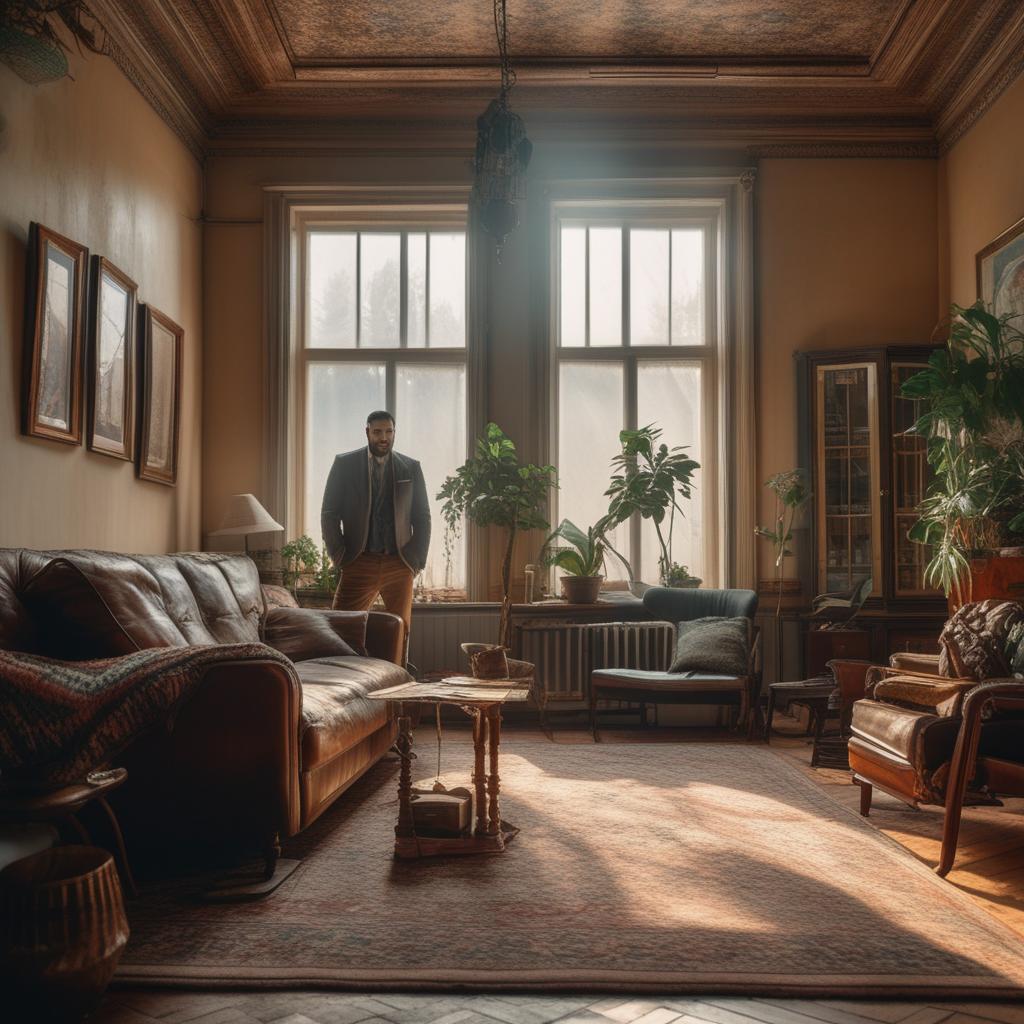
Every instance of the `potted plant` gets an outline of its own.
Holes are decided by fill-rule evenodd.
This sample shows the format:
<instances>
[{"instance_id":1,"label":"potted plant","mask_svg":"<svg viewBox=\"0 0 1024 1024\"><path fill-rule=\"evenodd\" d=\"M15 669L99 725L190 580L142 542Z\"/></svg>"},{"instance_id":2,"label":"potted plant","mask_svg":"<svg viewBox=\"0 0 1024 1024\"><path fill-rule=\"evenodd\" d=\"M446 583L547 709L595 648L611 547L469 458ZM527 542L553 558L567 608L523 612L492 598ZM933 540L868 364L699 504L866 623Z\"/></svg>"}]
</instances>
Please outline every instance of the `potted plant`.
<instances>
[{"instance_id":1,"label":"potted plant","mask_svg":"<svg viewBox=\"0 0 1024 1024\"><path fill-rule=\"evenodd\" d=\"M597 525L602 537L610 530L635 514L653 522L660 548L659 563L659 579L666 586L676 564L671 559L672 535L676 513L684 514L678 499L692 497L692 476L701 465L686 455L686 448L681 446L670 448L659 440L663 431L651 424L637 430L622 430L619 435L621 450L611 461L615 471L606 494L610 498L608 513ZM609 546L610 550L626 564L632 582L632 571L625 559ZM669 522L665 529L666 514Z\"/></svg>"},{"instance_id":2,"label":"potted plant","mask_svg":"<svg viewBox=\"0 0 1024 1024\"><path fill-rule=\"evenodd\" d=\"M953 305L950 336L946 347L931 354L928 367L903 383L902 396L922 402L923 411L911 429L927 438L929 462L935 473L924 500L917 508L919 519L908 533L911 540L932 546L926 581L942 588L954 607L980 597L1015 596L1009 588L1024 581L1024 557L1000 565L999 551L1024 545L1024 334L1010 323L1011 315L997 317L980 302L968 308Z\"/></svg>"},{"instance_id":3,"label":"potted plant","mask_svg":"<svg viewBox=\"0 0 1024 1024\"><path fill-rule=\"evenodd\" d=\"M329 607L338 583L338 572L333 565L325 549L319 551L310 536L304 535L282 546L281 556L284 567L283 576L284 585L290 588L301 605L313 607Z\"/></svg>"},{"instance_id":4,"label":"potted plant","mask_svg":"<svg viewBox=\"0 0 1024 1024\"><path fill-rule=\"evenodd\" d=\"M605 544L600 530L595 526L588 527L586 533L569 520L565 518L545 541L542 557L543 565L560 568L565 574L560 581L563 597L571 604L591 604L597 601L604 575L601 570L604 566ZM565 541L563 545L553 545L558 540Z\"/></svg>"},{"instance_id":5,"label":"potted plant","mask_svg":"<svg viewBox=\"0 0 1024 1024\"><path fill-rule=\"evenodd\" d=\"M667 571L662 570L662 582L664 586L685 589L697 589L702 582L701 578L691 575L687 566L672 562Z\"/></svg>"},{"instance_id":6,"label":"potted plant","mask_svg":"<svg viewBox=\"0 0 1024 1024\"><path fill-rule=\"evenodd\" d=\"M775 474L763 485L772 492L775 498L775 513L774 528L755 527L755 535L771 541L775 555L774 564L778 593L776 611L776 619L780 617L783 587L784 560L793 553L788 546L792 540L794 526L800 509L810 500L811 492L807 485L805 471L799 468Z\"/></svg>"},{"instance_id":7,"label":"potted plant","mask_svg":"<svg viewBox=\"0 0 1024 1024\"><path fill-rule=\"evenodd\" d=\"M450 550L452 541L460 532L464 517L481 527L494 526L506 531L505 548L501 570L502 598L499 629L500 644L508 648L511 644L511 567L517 534L522 530L546 529L550 526L542 512L550 488L557 485L554 467L520 463L515 445L495 423L489 423L483 436L477 440L475 454L445 480L437 496L446 528L446 552Z\"/></svg>"}]
</instances>

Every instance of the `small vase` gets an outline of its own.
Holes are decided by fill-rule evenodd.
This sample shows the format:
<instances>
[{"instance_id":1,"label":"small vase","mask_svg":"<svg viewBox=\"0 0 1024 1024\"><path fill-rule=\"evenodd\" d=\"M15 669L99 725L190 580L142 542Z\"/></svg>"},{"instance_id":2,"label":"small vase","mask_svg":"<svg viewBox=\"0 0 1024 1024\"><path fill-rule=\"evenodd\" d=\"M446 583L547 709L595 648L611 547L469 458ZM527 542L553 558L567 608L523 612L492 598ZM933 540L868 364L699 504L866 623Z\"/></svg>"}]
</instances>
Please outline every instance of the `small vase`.
<instances>
[{"instance_id":1,"label":"small vase","mask_svg":"<svg viewBox=\"0 0 1024 1024\"><path fill-rule=\"evenodd\" d=\"M17 1019L73 1021L95 1008L112 976L126 944L129 933L119 880L109 852L89 846L63 846L38 853L10 864L0 872L0 987L5 993L3 1004L24 1007L32 1016Z\"/></svg>"}]
</instances>

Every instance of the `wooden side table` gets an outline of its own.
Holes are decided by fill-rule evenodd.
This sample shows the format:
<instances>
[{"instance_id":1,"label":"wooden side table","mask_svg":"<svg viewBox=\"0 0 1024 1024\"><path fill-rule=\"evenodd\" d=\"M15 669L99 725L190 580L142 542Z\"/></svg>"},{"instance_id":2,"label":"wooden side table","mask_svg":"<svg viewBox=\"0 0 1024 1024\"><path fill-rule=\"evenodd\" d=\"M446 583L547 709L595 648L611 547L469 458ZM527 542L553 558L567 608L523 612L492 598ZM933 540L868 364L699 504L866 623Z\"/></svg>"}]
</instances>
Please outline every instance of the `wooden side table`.
<instances>
[{"instance_id":1,"label":"wooden side table","mask_svg":"<svg viewBox=\"0 0 1024 1024\"><path fill-rule=\"evenodd\" d=\"M115 847L113 853L126 893L131 897L137 896L137 891L128 861L122 833L116 817L106 798L114 790L123 785L127 778L127 769L117 768L112 770L91 773L85 780L55 787L34 783L7 782L0 785L0 822L9 823L44 822L59 823L67 821L85 846L95 845L77 815L89 802L96 801L104 812L110 827Z\"/></svg>"},{"instance_id":2,"label":"wooden side table","mask_svg":"<svg viewBox=\"0 0 1024 1024\"><path fill-rule=\"evenodd\" d=\"M500 790L499 759L501 708L503 703L527 701L530 687L502 681L467 680L458 681L412 682L368 694L369 699L393 701L399 704L397 750L401 759L398 821L395 827L395 858L406 859L442 855L502 852L519 830L501 818L499 799ZM406 703L452 704L473 718L474 766L472 780L475 796L475 821L471 832L458 837L448 838L420 836L415 831L412 809L412 720L405 707Z\"/></svg>"}]
</instances>

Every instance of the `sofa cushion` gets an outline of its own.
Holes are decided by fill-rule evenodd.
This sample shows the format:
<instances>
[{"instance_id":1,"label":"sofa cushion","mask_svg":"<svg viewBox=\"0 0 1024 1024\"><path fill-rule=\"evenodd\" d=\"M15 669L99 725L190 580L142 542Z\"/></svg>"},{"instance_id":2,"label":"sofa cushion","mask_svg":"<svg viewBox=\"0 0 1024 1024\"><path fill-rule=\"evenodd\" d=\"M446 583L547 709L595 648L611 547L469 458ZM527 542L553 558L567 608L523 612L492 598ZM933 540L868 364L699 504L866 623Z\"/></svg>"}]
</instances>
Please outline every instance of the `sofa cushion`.
<instances>
[{"instance_id":1,"label":"sofa cushion","mask_svg":"<svg viewBox=\"0 0 1024 1024\"><path fill-rule=\"evenodd\" d=\"M404 669L390 662L375 658L350 656L299 662L294 666L303 688L301 768L305 771L349 749L388 721L388 702L368 700L367 694L409 681L411 677Z\"/></svg>"},{"instance_id":2,"label":"sofa cushion","mask_svg":"<svg viewBox=\"0 0 1024 1024\"><path fill-rule=\"evenodd\" d=\"M592 686L596 689L603 688L667 694L691 692L742 692L746 685L746 678L731 675L696 672L664 672L635 669L603 669L592 672Z\"/></svg>"},{"instance_id":3,"label":"sofa cushion","mask_svg":"<svg viewBox=\"0 0 1024 1024\"><path fill-rule=\"evenodd\" d=\"M88 660L129 654L141 649L122 624L110 601L124 610L124 604L107 588L98 588L82 569L64 557L50 561L29 580L22 592L22 598L37 621L46 623L50 638L47 654L65 660ZM174 646L169 643L155 643L146 646Z\"/></svg>"},{"instance_id":4,"label":"sofa cushion","mask_svg":"<svg viewBox=\"0 0 1024 1024\"><path fill-rule=\"evenodd\" d=\"M913 766L919 770L935 768L950 757L960 720L866 699L854 702L851 729L851 744L878 750L889 757Z\"/></svg>"},{"instance_id":5,"label":"sofa cushion","mask_svg":"<svg viewBox=\"0 0 1024 1024\"><path fill-rule=\"evenodd\" d=\"M334 656L355 656L358 652L340 636L326 616L315 609L277 606L268 610L264 626L264 642L296 662ZM357 616L361 615L364 628L366 619L365 613L348 613Z\"/></svg>"},{"instance_id":6,"label":"sofa cushion","mask_svg":"<svg viewBox=\"0 0 1024 1024\"><path fill-rule=\"evenodd\" d=\"M678 623L675 656L669 668L670 672L697 672L731 676L744 676L748 670L750 643L750 621L744 617L705 617Z\"/></svg>"}]
</instances>

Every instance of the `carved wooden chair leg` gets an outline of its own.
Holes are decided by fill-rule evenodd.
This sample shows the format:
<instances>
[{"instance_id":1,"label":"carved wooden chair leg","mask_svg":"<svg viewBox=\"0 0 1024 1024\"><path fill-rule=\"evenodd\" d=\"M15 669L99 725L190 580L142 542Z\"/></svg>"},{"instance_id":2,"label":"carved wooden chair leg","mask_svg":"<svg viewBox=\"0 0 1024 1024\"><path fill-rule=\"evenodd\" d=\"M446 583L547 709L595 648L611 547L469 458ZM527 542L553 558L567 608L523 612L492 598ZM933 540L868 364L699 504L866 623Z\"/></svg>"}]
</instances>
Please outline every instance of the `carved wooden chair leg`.
<instances>
[{"instance_id":1,"label":"carved wooden chair leg","mask_svg":"<svg viewBox=\"0 0 1024 1024\"><path fill-rule=\"evenodd\" d=\"M854 775L853 782L860 787L860 814L865 817L869 815L872 801L873 789L871 784Z\"/></svg>"},{"instance_id":2,"label":"carved wooden chair leg","mask_svg":"<svg viewBox=\"0 0 1024 1024\"><path fill-rule=\"evenodd\" d=\"M598 731L597 712L597 698L593 688L591 692L589 705L590 727L593 737L595 743L601 742Z\"/></svg>"}]
</instances>

